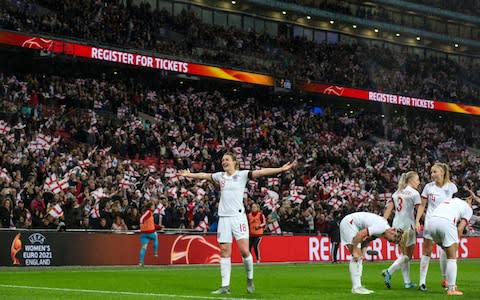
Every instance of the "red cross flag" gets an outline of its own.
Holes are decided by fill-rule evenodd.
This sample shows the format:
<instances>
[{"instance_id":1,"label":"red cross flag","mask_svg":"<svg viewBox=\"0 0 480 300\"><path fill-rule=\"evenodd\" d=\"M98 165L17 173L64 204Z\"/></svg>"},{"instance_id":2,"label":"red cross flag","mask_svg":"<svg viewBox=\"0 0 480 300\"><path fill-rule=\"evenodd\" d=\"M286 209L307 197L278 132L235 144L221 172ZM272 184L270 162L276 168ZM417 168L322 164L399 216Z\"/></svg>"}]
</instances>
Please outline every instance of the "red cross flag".
<instances>
[{"instance_id":1,"label":"red cross flag","mask_svg":"<svg viewBox=\"0 0 480 300\"><path fill-rule=\"evenodd\" d=\"M279 184L279 178L269 178L267 179L268 183L268 186L278 186Z\"/></svg>"},{"instance_id":2,"label":"red cross flag","mask_svg":"<svg viewBox=\"0 0 480 300\"><path fill-rule=\"evenodd\" d=\"M282 232L279 224L276 220L271 223L270 222L267 226L270 232L276 234L281 234Z\"/></svg>"},{"instance_id":3,"label":"red cross flag","mask_svg":"<svg viewBox=\"0 0 480 300\"><path fill-rule=\"evenodd\" d=\"M51 208L49 211L49 215L50 215L55 218L58 218L63 217L63 210L60 205L58 203L52 207Z\"/></svg>"}]
</instances>

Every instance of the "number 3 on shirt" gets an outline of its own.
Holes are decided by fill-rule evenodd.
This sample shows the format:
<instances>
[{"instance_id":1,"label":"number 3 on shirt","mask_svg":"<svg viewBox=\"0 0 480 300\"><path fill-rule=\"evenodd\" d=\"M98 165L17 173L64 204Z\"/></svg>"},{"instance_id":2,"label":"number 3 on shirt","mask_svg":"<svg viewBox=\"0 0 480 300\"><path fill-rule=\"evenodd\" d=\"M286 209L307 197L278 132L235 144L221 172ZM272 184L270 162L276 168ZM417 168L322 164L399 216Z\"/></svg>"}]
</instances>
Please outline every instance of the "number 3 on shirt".
<instances>
[{"instance_id":1,"label":"number 3 on shirt","mask_svg":"<svg viewBox=\"0 0 480 300\"><path fill-rule=\"evenodd\" d=\"M240 232L246 232L247 229L246 224L240 224Z\"/></svg>"},{"instance_id":2,"label":"number 3 on shirt","mask_svg":"<svg viewBox=\"0 0 480 300\"><path fill-rule=\"evenodd\" d=\"M398 205L396 209L398 213L399 212L402 210L403 206L403 199L399 197L398 200Z\"/></svg>"}]
</instances>

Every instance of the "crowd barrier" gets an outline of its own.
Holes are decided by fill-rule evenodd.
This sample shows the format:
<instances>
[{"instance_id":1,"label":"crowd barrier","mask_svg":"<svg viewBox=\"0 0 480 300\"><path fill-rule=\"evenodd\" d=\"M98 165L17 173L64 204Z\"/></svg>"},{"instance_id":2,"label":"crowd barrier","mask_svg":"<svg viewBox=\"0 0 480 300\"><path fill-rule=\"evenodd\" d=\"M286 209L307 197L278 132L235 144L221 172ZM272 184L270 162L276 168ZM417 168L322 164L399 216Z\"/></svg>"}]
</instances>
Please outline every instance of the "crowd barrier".
<instances>
[{"instance_id":1,"label":"crowd barrier","mask_svg":"<svg viewBox=\"0 0 480 300\"><path fill-rule=\"evenodd\" d=\"M64 232L42 231L15 231L0 231L0 266L36 266L95 265L136 265L138 261L140 242L138 233L120 234L108 232ZM220 257L220 252L215 235L175 234L159 234L159 257L154 258L151 243L146 254L145 263L149 265L204 264L212 264L219 263ZM329 237L319 236L263 236L260 245L261 262L331 262L330 243ZM370 243L369 252L378 254L372 256L367 254L365 258L369 260L395 260L399 252L398 246L390 243L383 239L378 239ZM458 258L480 258L480 237L466 237L460 240ZM349 260L350 256L346 247L342 245L338 253L338 259L342 261ZM234 242L232 257L232 262L239 264L242 260ZM419 238L413 257L418 259L421 254L421 244L424 240ZM437 251L435 247L431 258L438 258Z\"/></svg>"}]
</instances>

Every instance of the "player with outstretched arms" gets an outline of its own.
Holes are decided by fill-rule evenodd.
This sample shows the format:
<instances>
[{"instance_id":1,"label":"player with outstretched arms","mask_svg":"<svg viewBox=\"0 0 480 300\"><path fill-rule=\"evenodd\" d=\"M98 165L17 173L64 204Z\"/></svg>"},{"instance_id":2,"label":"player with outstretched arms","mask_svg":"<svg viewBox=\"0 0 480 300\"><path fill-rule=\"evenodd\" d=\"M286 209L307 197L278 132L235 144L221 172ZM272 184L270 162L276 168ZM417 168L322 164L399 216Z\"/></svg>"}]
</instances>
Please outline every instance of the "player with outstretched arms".
<instances>
[{"instance_id":1,"label":"player with outstretched arms","mask_svg":"<svg viewBox=\"0 0 480 300\"><path fill-rule=\"evenodd\" d=\"M253 281L253 259L249 249L249 227L245 211L243 200L244 189L249 179L273 175L290 170L296 164L290 162L285 164L281 167L275 168L265 168L258 170L239 170L239 163L233 153L227 151L222 158L222 162L223 172L209 173L192 173L188 170L182 170L178 172L178 175L191 178L211 180L217 183L220 187L221 193L218 212L219 218L217 234L217 240L219 244L221 253L220 266L222 284L220 288L212 292L214 294L230 294L231 257L232 241L232 236L236 239L247 273L247 292L253 293L255 289Z\"/></svg>"}]
</instances>

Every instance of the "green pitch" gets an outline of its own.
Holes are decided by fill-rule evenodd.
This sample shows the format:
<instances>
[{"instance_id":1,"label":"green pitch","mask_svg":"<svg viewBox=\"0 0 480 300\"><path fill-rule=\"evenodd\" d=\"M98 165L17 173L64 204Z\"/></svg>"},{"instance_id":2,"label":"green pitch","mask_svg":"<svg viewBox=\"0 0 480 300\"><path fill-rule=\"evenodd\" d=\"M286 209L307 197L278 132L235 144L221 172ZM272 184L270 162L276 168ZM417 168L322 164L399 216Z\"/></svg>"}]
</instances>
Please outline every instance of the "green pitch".
<instances>
[{"instance_id":1,"label":"green pitch","mask_svg":"<svg viewBox=\"0 0 480 300\"><path fill-rule=\"evenodd\" d=\"M393 285L391 291L385 288L380 274L382 269L388 266L387 263L364 263L363 280L364 286L375 291L374 295L352 295L347 263L337 264L321 264L255 265L255 274L256 294L250 294L246 292L244 265L235 265L232 270L231 295L219 296L210 295L210 291L220 287L219 266L182 266L174 267L168 266L142 267L88 267L28 269L24 268L0 268L0 299L172 299L344 299L349 298L388 299L429 299L447 298L440 285L440 274L438 262L431 262L427 280L428 292L424 293L417 290L404 290L401 272L396 272L393 277ZM480 299L480 260L463 261L459 259L458 264L459 272L457 282L460 290L465 292L465 299ZM414 262L411 267L413 281L418 282L418 262Z\"/></svg>"}]
</instances>

